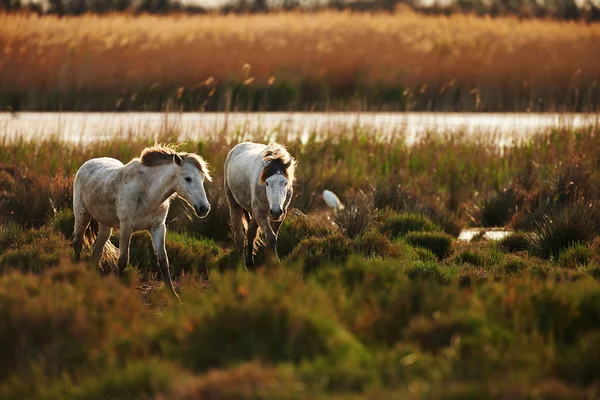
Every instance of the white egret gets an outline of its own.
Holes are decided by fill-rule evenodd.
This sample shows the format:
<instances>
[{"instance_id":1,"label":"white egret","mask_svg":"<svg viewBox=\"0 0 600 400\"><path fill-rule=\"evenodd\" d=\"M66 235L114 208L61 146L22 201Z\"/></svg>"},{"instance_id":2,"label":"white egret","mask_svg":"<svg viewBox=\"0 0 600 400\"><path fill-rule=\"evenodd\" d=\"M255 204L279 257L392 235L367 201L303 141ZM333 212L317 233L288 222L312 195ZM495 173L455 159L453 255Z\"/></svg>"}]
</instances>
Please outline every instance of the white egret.
<instances>
[{"instance_id":1,"label":"white egret","mask_svg":"<svg viewBox=\"0 0 600 400\"><path fill-rule=\"evenodd\" d=\"M344 209L344 206L339 199L336 194L328 190L324 190L322 194L324 200L327 205L332 208L336 211L340 211Z\"/></svg>"}]
</instances>

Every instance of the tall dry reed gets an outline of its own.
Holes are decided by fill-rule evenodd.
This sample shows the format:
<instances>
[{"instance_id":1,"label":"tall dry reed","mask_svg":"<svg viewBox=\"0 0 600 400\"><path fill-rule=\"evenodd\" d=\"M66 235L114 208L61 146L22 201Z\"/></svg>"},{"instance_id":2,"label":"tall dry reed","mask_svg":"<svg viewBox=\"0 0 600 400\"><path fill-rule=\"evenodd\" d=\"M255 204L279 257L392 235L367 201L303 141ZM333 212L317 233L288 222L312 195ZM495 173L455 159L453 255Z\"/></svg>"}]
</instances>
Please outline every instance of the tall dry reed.
<instances>
[{"instance_id":1,"label":"tall dry reed","mask_svg":"<svg viewBox=\"0 0 600 400\"><path fill-rule=\"evenodd\" d=\"M111 15L64 18L0 14L0 90L6 93L54 93L80 91L106 91L135 93L136 89L157 86L181 86L181 93L202 85L216 86L224 82L244 82L249 85L264 85L285 80L293 82L312 80L326 83L331 87L393 85L406 89L403 94L409 99L422 97L433 103L445 92L458 89L478 107L484 109L492 104L505 109L513 102L535 105L554 93L555 110L570 101L567 95L574 96L579 102L592 101L598 90L596 81L600 76L600 25L506 18L494 19L460 15L445 16L424 16L406 12L395 14L356 14L329 11L314 14L286 13L264 15L144 16Z\"/></svg>"}]
</instances>

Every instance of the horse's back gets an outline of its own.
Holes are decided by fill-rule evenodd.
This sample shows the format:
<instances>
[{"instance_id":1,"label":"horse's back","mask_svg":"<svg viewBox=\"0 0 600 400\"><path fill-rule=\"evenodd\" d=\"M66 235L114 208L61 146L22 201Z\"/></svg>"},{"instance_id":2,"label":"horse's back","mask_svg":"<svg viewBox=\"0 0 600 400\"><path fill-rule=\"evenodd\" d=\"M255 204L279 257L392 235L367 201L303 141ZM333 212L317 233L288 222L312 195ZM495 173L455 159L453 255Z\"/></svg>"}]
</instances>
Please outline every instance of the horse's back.
<instances>
[{"instance_id":1,"label":"horse's back","mask_svg":"<svg viewBox=\"0 0 600 400\"><path fill-rule=\"evenodd\" d=\"M226 160L225 165L226 174L229 176L238 176L240 175L245 176L249 179L254 171L260 164L260 155L266 146L262 144L248 142L244 142L235 146L229 153Z\"/></svg>"},{"instance_id":2,"label":"horse's back","mask_svg":"<svg viewBox=\"0 0 600 400\"><path fill-rule=\"evenodd\" d=\"M74 182L74 208L79 207L84 207L98 222L107 221L103 224L115 227L115 218L116 212L114 208L120 173L124 165L119 161L115 159L106 157L87 160L79 169L76 174Z\"/></svg>"},{"instance_id":3,"label":"horse's back","mask_svg":"<svg viewBox=\"0 0 600 400\"><path fill-rule=\"evenodd\" d=\"M252 187L258 183L258 178L262 169L261 156L262 151L267 147L263 144L248 142L244 142L234 146L228 155L225 164L225 184L238 203L245 209L249 209L251 199Z\"/></svg>"},{"instance_id":4,"label":"horse's back","mask_svg":"<svg viewBox=\"0 0 600 400\"><path fill-rule=\"evenodd\" d=\"M122 162L116 159L108 157L101 157L88 160L78 170L76 175L82 176L85 174L94 175L99 172L112 172L116 169L122 168L124 165Z\"/></svg>"},{"instance_id":5,"label":"horse's back","mask_svg":"<svg viewBox=\"0 0 600 400\"><path fill-rule=\"evenodd\" d=\"M227 158L229 160L240 158L254 157L261 154L262 152L267 146L263 144L251 142L242 142L233 147L230 151Z\"/></svg>"}]
</instances>

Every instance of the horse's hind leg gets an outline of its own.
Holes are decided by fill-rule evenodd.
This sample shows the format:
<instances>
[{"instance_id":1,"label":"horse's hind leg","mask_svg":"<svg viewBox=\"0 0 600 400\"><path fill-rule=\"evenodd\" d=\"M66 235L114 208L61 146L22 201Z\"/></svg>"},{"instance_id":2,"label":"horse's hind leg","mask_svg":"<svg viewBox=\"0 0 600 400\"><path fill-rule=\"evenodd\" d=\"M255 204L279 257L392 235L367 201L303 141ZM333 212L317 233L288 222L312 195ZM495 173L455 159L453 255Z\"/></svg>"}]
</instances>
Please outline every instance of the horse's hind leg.
<instances>
[{"instance_id":1,"label":"horse's hind leg","mask_svg":"<svg viewBox=\"0 0 600 400\"><path fill-rule=\"evenodd\" d=\"M75 261L78 262L80 261L80 257L84 240L85 233L89 224L91 220L91 216L81 201L74 200L74 215L75 219L74 234L73 244L74 248Z\"/></svg>"},{"instance_id":2,"label":"horse's hind leg","mask_svg":"<svg viewBox=\"0 0 600 400\"><path fill-rule=\"evenodd\" d=\"M99 229L97 238L94 244L92 257L92 261L93 265L98 265L103 253L106 243L110 237L112 232L112 228L101 224L99 224Z\"/></svg>"}]
</instances>

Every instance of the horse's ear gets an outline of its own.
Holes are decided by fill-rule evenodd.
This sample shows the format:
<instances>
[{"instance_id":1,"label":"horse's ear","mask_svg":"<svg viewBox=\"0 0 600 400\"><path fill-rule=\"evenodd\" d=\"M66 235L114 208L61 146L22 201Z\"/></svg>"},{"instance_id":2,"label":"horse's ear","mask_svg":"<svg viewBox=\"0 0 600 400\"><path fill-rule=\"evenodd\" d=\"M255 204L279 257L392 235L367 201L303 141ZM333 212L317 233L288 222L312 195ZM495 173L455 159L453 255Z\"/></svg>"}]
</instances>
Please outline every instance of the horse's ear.
<instances>
[{"instance_id":1,"label":"horse's ear","mask_svg":"<svg viewBox=\"0 0 600 400\"><path fill-rule=\"evenodd\" d=\"M285 169L288 169L290 166L295 165L296 161L296 159L292 157L291 157L289 161L283 165Z\"/></svg>"},{"instance_id":2,"label":"horse's ear","mask_svg":"<svg viewBox=\"0 0 600 400\"><path fill-rule=\"evenodd\" d=\"M178 154L174 154L173 157L174 162L179 166L183 165L182 164L182 159L180 155Z\"/></svg>"}]
</instances>

